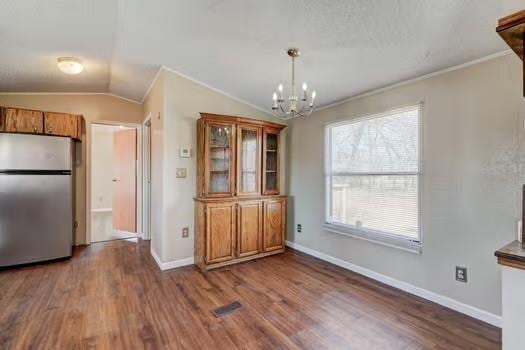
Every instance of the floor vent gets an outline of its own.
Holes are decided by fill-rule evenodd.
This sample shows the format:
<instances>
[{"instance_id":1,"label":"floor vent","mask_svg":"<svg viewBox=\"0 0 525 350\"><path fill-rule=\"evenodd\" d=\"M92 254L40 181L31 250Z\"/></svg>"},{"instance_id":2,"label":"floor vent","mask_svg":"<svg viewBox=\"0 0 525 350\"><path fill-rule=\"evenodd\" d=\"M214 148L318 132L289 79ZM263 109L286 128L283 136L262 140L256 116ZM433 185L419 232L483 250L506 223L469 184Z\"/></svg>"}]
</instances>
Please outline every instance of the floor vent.
<instances>
[{"instance_id":1,"label":"floor vent","mask_svg":"<svg viewBox=\"0 0 525 350\"><path fill-rule=\"evenodd\" d=\"M212 311L213 315L218 318L225 316L241 308L242 308L242 304L236 301L235 302L219 307L213 310Z\"/></svg>"}]
</instances>

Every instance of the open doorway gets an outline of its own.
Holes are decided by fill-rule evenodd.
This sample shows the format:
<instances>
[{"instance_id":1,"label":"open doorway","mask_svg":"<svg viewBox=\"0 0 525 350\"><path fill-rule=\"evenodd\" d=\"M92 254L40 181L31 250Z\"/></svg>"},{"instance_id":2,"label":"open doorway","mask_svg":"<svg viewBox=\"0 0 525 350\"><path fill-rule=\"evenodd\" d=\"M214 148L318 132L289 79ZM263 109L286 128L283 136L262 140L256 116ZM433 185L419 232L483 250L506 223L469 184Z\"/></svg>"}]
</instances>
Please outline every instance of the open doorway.
<instances>
[{"instance_id":1,"label":"open doorway","mask_svg":"<svg viewBox=\"0 0 525 350\"><path fill-rule=\"evenodd\" d=\"M96 242L137 237L137 128L118 125L100 124L91 124L91 242Z\"/></svg>"}]
</instances>

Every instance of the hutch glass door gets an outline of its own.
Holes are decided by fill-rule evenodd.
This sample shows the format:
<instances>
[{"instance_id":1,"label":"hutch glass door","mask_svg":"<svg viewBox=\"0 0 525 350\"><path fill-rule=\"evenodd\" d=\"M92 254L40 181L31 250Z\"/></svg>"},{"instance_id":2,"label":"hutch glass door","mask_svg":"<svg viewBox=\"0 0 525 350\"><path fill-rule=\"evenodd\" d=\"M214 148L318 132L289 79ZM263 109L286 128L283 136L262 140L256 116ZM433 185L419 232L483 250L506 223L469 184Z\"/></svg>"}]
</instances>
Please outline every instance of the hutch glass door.
<instances>
[{"instance_id":1,"label":"hutch glass door","mask_svg":"<svg viewBox=\"0 0 525 350\"><path fill-rule=\"evenodd\" d=\"M238 138L238 147L237 160L238 164L237 195L249 195L260 194L260 151L261 129L259 128L244 126L240 125L237 132Z\"/></svg>"},{"instance_id":2,"label":"hutch glass door","mask_svg":"<svg viewBox=\"0 0 525 350\"><path fill-rule=\"evenodd\" d=\"M279 131L265 130L264 133L264 150L263 155L264 159L263 164L264 171L263 178L263 194L279 194L279 149L278 151L279 143Z\"/></svg>"},{"instance_id":3,"label":"hutch glass door","mask_svg":"<svg viewBox=\"0 0 525 350\"><path fill-rule=\"evenodd\" d=\"M208 129L207 151L208 157L208 172L207 191L209 195L232 195L232 174L234 159L232 159L233 131L233 126L224 124L209 124Z\"/></svg>"}]
</instances>

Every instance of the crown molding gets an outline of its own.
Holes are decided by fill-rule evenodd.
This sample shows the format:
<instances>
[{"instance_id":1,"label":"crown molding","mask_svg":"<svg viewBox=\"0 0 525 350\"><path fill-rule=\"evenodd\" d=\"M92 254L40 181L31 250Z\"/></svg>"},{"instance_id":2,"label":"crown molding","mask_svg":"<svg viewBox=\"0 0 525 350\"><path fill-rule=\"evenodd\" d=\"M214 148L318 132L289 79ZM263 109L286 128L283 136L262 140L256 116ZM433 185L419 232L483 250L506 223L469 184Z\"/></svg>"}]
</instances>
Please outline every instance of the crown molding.
<instances>
[{"instance_id":1,"label":"crown molding","mask_svg":"<svg viewBox=\"0 0 525 350\"><path fill-rule=\"evenodd\" d=\"M210 85L171 68L161 65L158 70L141 100L139 101L108 92L0 92L0 95L93 95L102 95L114 97L129 102L142 105L154 86L163 70L175 74L224 96L251 107L277 119L282 120L282 119L275 117L271 110L268 110ZM373 95L399 87L464 68L511 54L513 50L506 50L497 53L450 67L396 83L345 98L341 100L318 107L314 113L340 105L357 99Z\"/></svg>"},{"instance_id":2,"label":"crown molding","mask_svg":"<svg viewBox=\"0 0 525 350\"><path fill-rule=\"evenodd\" d=\"M86 96L99 95L108 96L124 100L125 101L137 104L143 104L141 102L121 96L112 93L100 92L0 92L0 95L63 95L82 96Z\"/></svg>"},{"instance_id":3,"label":"crown molding","mask_svg":"<svg viewBox=\"0 0 525 350\"><path fill-rule=\"evenodd\" d=\"M499 52L460 64L439 70L406 80L401 81L393 84L354 95L332 103L318 107L313 113L330 108L349 102L353 100L380 93L398 87L410 84L419 81L458 70L487 61L495 59L512 53L512 50L505 50L500 52ZM272 112L245 100L232 95L220 89L213 87L208 84L193 78L185 74L162 65L159 69L142 100L142 103L146 97L159 76L161 71L164 70L173 73L225 96L268 114L273 116Z\"/></svg>"},{"instance_id":4,"label":"crown molding","mask_svg":"<svg viewBox=\"0 0 525 350\"><path fill-rule=\"evenodd\" d=\"M433 77L437 76L461 69L484 62L498 58L513 53L513 50L506 50L460 64L436 71L417 77L402 81L389 85L345 98L341 100L316 108L314 113L337 106L338 106L357 99L373 95L406 85Z\"/></svg>"},{"instance_id":5,"label":"crown molding","mask_svg":"<svg viewBox=\"0 0 525 350\"><path fill-rule=\"evenodd\" d=\"M163 65L159 69L157 73L151 83L142 100L142 103L150 92L152 88L158 79L162 70L175 74L181 77L215 92L236 101L251 107L264 113L275 118L272 112L254 104L250 102L235 96L223 90L214 87L208 84L187 75L176 70L170 68Z\"/></svg>"}]
</instances>

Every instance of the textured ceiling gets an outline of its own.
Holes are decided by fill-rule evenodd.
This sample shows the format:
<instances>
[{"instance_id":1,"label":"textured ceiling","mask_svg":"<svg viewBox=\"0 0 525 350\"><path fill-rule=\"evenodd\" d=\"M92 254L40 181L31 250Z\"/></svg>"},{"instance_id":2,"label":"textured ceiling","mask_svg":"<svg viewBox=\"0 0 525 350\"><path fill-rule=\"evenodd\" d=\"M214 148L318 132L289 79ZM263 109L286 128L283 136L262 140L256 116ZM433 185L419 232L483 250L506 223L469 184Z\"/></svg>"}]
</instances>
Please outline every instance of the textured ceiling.
<instances>
[{"instance_id":1,"label":"textured ceiling","mask_svg":"<svg viewBox=\"0 0 525 350\"><path fill-rule=\"evenodd\" d=\"M272 94L277 83L289 81L289 62L284 50L291 46L298 46L304 52L297 65L297 78L318 90L319 104L326 104L373 89L506 50L505 44L494 32L497 20L507 8L501 0L243 0L0 0L0 91L61 92L109 92L141 101L160 65L165 66L265 109L270 107ZM58 71L55 60L59 56L77 56L85 62L85 71L77 76L68 76Z\"/></svg>"},{"instance_id":2,"label":"textured ceiling","mask_svg":"<svg viewBox=\"0 0 525 350\"><path fill-rule=\"evenodd\" d=\"M65 91L82 92L106 92L109 86L117 11L117 3L113 1L97 0L44 1L40 0L0 0L0 91L61 92ZM78 56L85 62L85 73L75 76L70 76L58 71L55 59L60 56Z\"/></svg>"}]
</instances>

